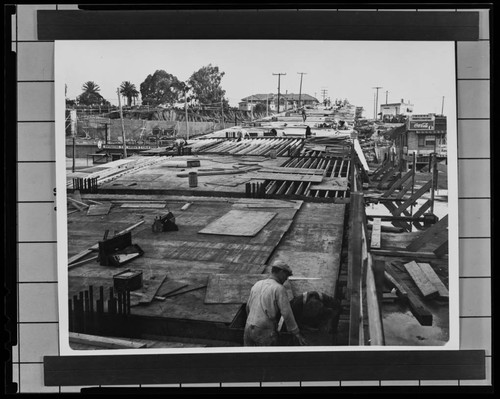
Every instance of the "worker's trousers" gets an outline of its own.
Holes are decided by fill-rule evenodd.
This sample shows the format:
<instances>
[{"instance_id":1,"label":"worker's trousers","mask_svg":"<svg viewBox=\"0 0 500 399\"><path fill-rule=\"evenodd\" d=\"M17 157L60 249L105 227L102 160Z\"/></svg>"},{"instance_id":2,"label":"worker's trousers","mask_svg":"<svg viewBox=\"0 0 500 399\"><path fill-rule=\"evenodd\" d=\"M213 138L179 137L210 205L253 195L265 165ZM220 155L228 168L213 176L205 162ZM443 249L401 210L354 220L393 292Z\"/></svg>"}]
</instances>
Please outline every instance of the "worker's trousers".
<instances>
[{"instance_id":1,"label":"worker's trousers","mask_svg":"<svg viewBox=\"0 0 500 399\"><path fill-rule=\"evenodd\" d=\"M267 328L259 328L258 326L246 324L244 332L244 346L274 346L278 344L278 334L275 330Z\"/></svg>"}]
</instances>

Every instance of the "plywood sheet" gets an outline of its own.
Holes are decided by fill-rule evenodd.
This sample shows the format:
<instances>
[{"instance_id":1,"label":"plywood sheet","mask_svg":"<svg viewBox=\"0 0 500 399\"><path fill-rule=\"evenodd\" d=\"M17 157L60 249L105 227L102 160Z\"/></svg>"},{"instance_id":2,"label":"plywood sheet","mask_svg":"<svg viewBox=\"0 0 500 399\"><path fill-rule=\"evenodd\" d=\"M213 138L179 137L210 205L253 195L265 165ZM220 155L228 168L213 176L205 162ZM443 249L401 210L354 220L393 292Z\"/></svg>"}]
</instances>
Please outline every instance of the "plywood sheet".
<instances>
[{"instance_id":1,"label":"plywood sheet","mask_svg":"<svg viewBox=\"0 0 500 399\"><path fill-rule=\"evenodd\" d=\"M105 203L103 204L94 204L90 205L88 210L87 212L87 216L94 216L107 215L109 212L111 208L111 203Z\"/></svg>"},{"instance_id":2,"label":"plywood sheet","mask_svg":"<svg viewBox=\"0 0 500 399\"><path fill-rule=\"evenodd\" d=\"M163 175L160 174L148 174L142 173L144 174L131 173L120 177L120 181L152 181L157 179Z\"/></svg>"},{"instance_id":3,"label":"plywood sheet","mask_svg":"<svg viewBox=\"0 0 500 399\"><path fill-rule=\"evenodd\" d=\"M231 210L223 216L211 223L203 229L198 232L202 234L228 235L239 236L253 237L269 223L276 215L276 213L270 212L235 210Z\"/></svg>"},{"instance_id":4,"label":"plywood sheet","mask_svg":"<svg viewBox=\"0 0 500 399\"><path fill-rule=\"evenodd\" d=\"M214 274L209 276L207 290L204 303L207 304L243 304L247 302L251 289L256 282L268 278L269 274L247 274L243 275L229 274ZM289 283L285 283L285 288L290 299L292 298L291 289Z\"/></svg>"},{"instance_id":5,"label":"plywood sheet","mask_svg":"<svg viewBox=\"0 0 500 399\"><path fill-rule=\"evenodd\" d=\"M143 284L141 288L137 290L131 291L131 306L135 306L141 304L147 304L151 302L166 278L166 274L147 280L143 280Z\"/></svg>"}]
</instances>

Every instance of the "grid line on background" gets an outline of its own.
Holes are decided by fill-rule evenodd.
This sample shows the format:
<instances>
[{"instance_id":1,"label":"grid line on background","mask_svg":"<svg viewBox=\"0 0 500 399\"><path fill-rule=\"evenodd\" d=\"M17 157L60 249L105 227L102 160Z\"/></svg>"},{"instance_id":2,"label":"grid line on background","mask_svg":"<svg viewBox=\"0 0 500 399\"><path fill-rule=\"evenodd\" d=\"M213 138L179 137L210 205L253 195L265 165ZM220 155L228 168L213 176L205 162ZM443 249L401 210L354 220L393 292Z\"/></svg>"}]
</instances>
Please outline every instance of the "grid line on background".
<instances>
[{"instance_id":1,"label":"grid line on background","mask_svg":"<svg viewBox=\"0 0 500 399\"><path fill-rule=\"evenodd\" d=\"M24 328L33 328L32 333L36 335L36 329L46 325L58 326L57 318L49 320L19 320L17 332L18 345L14 349L17 355L13 364L14 376L19 384L19 392L61 392L78 391L80 387L44 387L43 382L43 359L26 361L23 358L29 358L30 353L23 352L23 348L31 348L31 354L43 353L43 348L34 349L31 341L24 341L21 332ZM491 290L489 296L478 298L477 308L460 307L461 344L467 345L463 348L486 349L487 377L483 384L488 385L492 382L491 367L491 330L480 329L481 343L471 339L468 332L477 333L477 329L485 324L491 326L491 309L488 304L491 300ZM36 39L36 10L41 9L76 9L77 5L59 5L17 5L17 11L14 17L14 38L13 45L19 55L19 44L46 45L54 42ZM458 115L459 173L459 181L464 168L470 167L470 162L476 160L490 160L488 155L476 156L478 151L489 155L489 149L482 141L482 146L470 150L472 156L467 156L468 150L459 144L468 140L470 134L460 122L466 122L472 126L479 126L477 122L490 121L489 117L469 115L463 117L459 111ZM462 255L460 261L460 295L468 297L479 294L476 290L486 294L491 286L491 265L488 258L482 259L481 269L486 275L470 275ZM25 302L28 294L22 291L27 287L43 290L48 285L53 289L57 286L57 280L44 279L42 271L35 281L21 281L19 277L28 269L34 267L32 259L19 260L18 281L18 315L29 313L30 303ZM484 224L490 221L480 219L479 222L472 220L472 233L461 228L459 232L460 246L467 244L468 251L484 251L484 245L474 242L481 240L491 242L491 229L486 228L488 234L484 234ZM47 182L48 192L55 186L55 159L33 161L27 141L21 141L18 150L21 156L25 151L28 155L18 160L18 165L24 165L46 163L53 169L51 180ZM465 46L474 51L489 40L488 11L483 9L465 11L480 11L480 37L478 42L467 42ZM20 224L18 247L37 244L45 248L47 252L54 251L56 240L44 240L44 236L35 234L32 239L23 239L24 224ZM457 65L458 102L467 96L467 92L459 87L461 83L482 84L489 82L488 77L460 77L464 68L459 57ZM483 201L489 206L491 202L489 173L477 185L487 193L479 196L459 196L460 202ZM26 124L52 124L51 132L53 133L54 116L49 106L45 115L48 119L23 119L16 121L20 137ZM335 386L375 386L396 385L402 383L397 381L372 381L362 382L333 381L323 383ZM17 204L51 204L55 201L37 199L38 193L24 190L24 200L18 200ZM25 79L16 81L22 85L49 86L54 84L54 79ZM36 266L46 271L46 276L54 272L52 264L43 264L43 259ZM470 381L438 381L444 385L470 385ZM433 381L408 381L406 385L433 385ZM53 344L56 354L60 353L58 334L58 327ZM39 94L50 98L54 88L46 87ZM179 387L200 386L209 386L206 384L172 384ZM295 386L306 386L315 383L298 381ZM215 382L216 387L228 386L231 384ZM482 71L488 66L480 64L476 67ZM18 181L20 191L24 189L23 181ZM479 327L471 321L479 320L483 323ZM260 386L269 386L270 383L255 382ZM481 134L489 136L489 130L484 133L484 126ZM489 65L489 58L480 61ZM463 216L461 212L460 225L463 226ZM51 297L52 302L57 304L57 298ZM283 387L285 383L272 383ZM382 12L386 10L372 10L374 12ZM427 10L419 9L415 11L423 12ZM23 213L20 208L20 220ZM49 149L42 149L49 154ZM40 208L44 213L48 210ZM58 290L52 290L56 295ZM21 70L23 65L18 65ZM24 340L30 339L25 336ZM53 146L53 142L48 145Z\"/></svg>"}]
</instances>

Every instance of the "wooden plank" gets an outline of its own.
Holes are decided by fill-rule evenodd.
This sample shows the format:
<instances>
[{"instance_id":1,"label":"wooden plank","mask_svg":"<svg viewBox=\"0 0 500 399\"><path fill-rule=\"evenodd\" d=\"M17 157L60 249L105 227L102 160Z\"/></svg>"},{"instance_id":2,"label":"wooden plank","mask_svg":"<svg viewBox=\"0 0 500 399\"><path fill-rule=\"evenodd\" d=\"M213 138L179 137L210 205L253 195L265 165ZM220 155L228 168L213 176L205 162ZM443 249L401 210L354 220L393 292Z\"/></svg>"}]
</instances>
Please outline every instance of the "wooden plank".
<instances>
[{"instance_id":1,"label":"wooden plank","mask_svg":"<svg viewBox=\"0 0 500 399\"><path fill-rule=\"evenodd\" d=\"M138 202L136 203L125 203L121 205L121 208L142 208L157 209L161 209L165 208L166 204L164 202L163 204L157 203L142 203Z\"/></svg>"},{"instance_id":2,"label":"wooden plank","mask_svg":"<svg viewBox=\"0 0 500 399\"><path fill-rule=\"evenodd\" d=\"M109 349L136 349L148 347L146 343L138 342L121 338L107 337L97 336L93 335L69 332L69 341L71 347L71 343L75 343L96 346Z\"/></svg>"},{"instance_id":3,"label":"wooden plank","mask_svg":"<svg viewBox=\"0 0 500 399\"><path fill-rule=\"evenodd\" d=\"M135 306L141 304L147 304L151 302L157 294L158 291L163 282L166 278L166 274L160 276L156 276L156 278L147 280L143 280L143 284L141 288L130 292L131 296L131 306Z\"/></svg>"},{"instance_id":4,"label":"wooden plank","mask_svg":"<svg viewBox=\"0 0 500 399\"><path fill-rule=\"evenodd\" d=\"M366 295L368 319L369 324L370 344L371 346L378 345L385 345L384 333L378 299L377 291L374 274L372 267L372 258L368 253L368 258L366 276Z\"/></svg>"},{"instance_id":5,"label":"wooden plank","mask_svg":"<svg viewBox=\"0 0 500 399\"><path fill-rule=\"evenodd\" d=\"M107 215L110 211L112 203L106 203L101 205L94 204L90 205L87 212L87 216L96 216Z\"/></svg>"},{"instance_id":6,"label":"wooden plank","mask_svg":"<svg viewBox=\"0 0 500 399\"><path fill-rule=\"evenodd\" d=\"M448 240L447 240L443 242L433 251L436 256L440 258L447 254L449 249L448 246Z\"/></svg>"},{"instance_id":7,"label":"wooden plank","mask_svg":"<svg viewBox=\"0 0 500 399\"><path fill-rule=\"evenodd\" d=\"M349 238L349 262L348 279L349 283L348 288L350 296L350 311L349 334L349 345L358 345L362 344L359 333L362 322L360 314L361 309L362 277L361 278L363 261L362 254L363 250L362 235L362 230L364 207L363 193L352 192L351 195L350 213L351 211L351 234Z\"/></svg>"},{"instance_id":8,"label":"wooden plank","mask_svg":"<svg viewBox=\"0 0 500 399\"><path fill-rule=\"evenodd\" d=\"M296 181L303 182L319 183L323 180L323 176L317 175L299 175L295 174L273 173L262 173L252 173L247 176L253 180L265 180L288 181Z\"/></svg>"},{"instance_id":9,"label":"wooden plank","mask_svg":"<svg viewBox=\"0 0 500 399\"><path fill-rule=\"evenodd\" d=\"M267 225L277 214L272 212L251 211L239 210L231 210L220 218L211 223L197 233L206 234L225 235L253 237Z\"/></svg>"},{"instance_id":10,"label":"wooden plank","mask_svg":"<svg viewBox=\"0 0 500 399\"><path fill-rule=\"evenodd\" d=\"M68 270L72 269L73 268L80 266L87 263L98 259L98 255L91 257L87 259L82 260L78 262L75 262L71 264L68 266Z\"/></svg>"},{"instance_id":11,"label":"wooden plank","mask_svg":"<svg viewBox=\"0 0 500 399\"><path fill-rule=\"evenodd\" d=\"M325 169L312 169L304 168L282 167L265 167L261 169L260 168L260 172L265 173L283 173L287 174L292 173L296 174L319 175L324 175L325 171Z\"/></svg>"},{"instance_id":12,"label":"wooden plank","mask_svg":"<svg viewBox=\"0 0 500 399\"><path fill-rule=\"evenodd\" d=\"M365 171L367 172L369 171L369 167L361 147L358 139L354 139L353 142L354 145L354 149Z\"/></svg>"},{"instance_id":13,"label":"wooden plank","mask_svg":"<svg viewBox=\"0 0 500 399\"><path fill-rule=\"evenodd\" d=\"M430 180L414 193L413 195L397 208L394 214L396 216L400 215L403 211L414 203L424 194L432 187L432 180Z\"/></svg>"},{"instance_id":14,"label":"wooden plank","mask_svg":"<svg viewBox=\"0 0 500 399\"><path fill-rule=\"evenodd\" d=\"M385 256L404 257L408 257L416 259L420 258L427 259L436 259L436 255L432 252L417 252L402 250L394 248L395 249L372 249L371 252L374 255Z\"/></svg>"},{"instance_id":15,"label":"wooden plank","mask_svg":"<svg viewBox=\"0 0 500 399\"><path fill-rule=\"evenodd\" d=\"M319 184L311 185L310 190L320 190L343 191L348 191L348 178L336 177L326 178Z\"/></svg>"},{"instance_id":16,"label":"wooden plank","mask_svg":"<svg viewBox=\"0 0 500 399\"><path fill-rule=\"evenodd\" d=\"M429 311L424 304L417 295L412 292L412 291L399 277L393 266L386 262L385 268L388 273L396 280L403 290L407 292L408 304L410 309L412 313L422 326L431 326L433 321L433 315Z\"/></svg>"},{"instance_id":17,"label":"wooden plank","mask_svg":"<svg viewBox=\"0 0 500 399\"><path fill-rule=\"evenodd\" d=\"M300 209L303 203L303 200L289 200L267 199L258 199L246 198L237 199L233 207L239 205L244 206L250 208L254 207L257 208L261 207L268 208L287 208Z\"/></svg>"},{"instance_id":18,"label":"wooden plank","mask_svg":"<svg viewBox=\"0 0 500 399\"><path fill-rule=\"evenodd\" d=\"M219 175L236 174L247 173L243 170L227 169L228 170L209 171L205 171L197 172L198 177L199 176L206 176ZM187 173L181 173L175 175L178 177L189 177L189 172L185 172Z\"/></svg>"},{"instance_id":19,"label":"wooden plank","mask_svg":"<svg viewBox=\"0 0 500 399\"><path fill-rule=\"evenodd\" d=\"M410 170L404 175L399 179L395 181L389 189L385 192L382 195L383 199L388 197L393 193L405 182L412 176L414 170Z\"/></svg>"},{"instance_id":20,"label":"wooden plank","mask_svg":"<svg viewBox=\"0 0 500 399\"><path fill-rule=\"evenodd\" d=\"M370 247L373 248L380 248L381 246L381 219L376 217L373 221L372 227L371 240Z\"/></svg>"},{"instance_id":21,"label":"wooden plank","mask_svg":"<svg viewBox=\"0 0 500 399\"><path fill-rule=\"evenodd\" d=\"M440 298L449 298L449 291L434 270L430 264L426 263L418 263L418 265L427 277L436 288L438 291Z\"/></svg>"},{"instance_id":22,"label":"wooden plank","mask_svg":"<svg viewBox=\"0 0 500 399\"><path fill-rule=\"evenodd\" d=\"M207 287L207 283L197 283L195 284L189 284L185 287L179 289L166 295L165 294L165 298L171 298L180 295L190 292L194 291Z\"/></svg>"},{"instance_id":23,"label":"wooden plank","mask_svg":"<svg viewBox=\"0 0 500 399\"><path fill-rule=\"evenodd\" d=\"M412 261L403 265L415 283L424 298L430 298L435 297L439 295L437 288L433 284L415 261Z\"/></svg>"},{"instance_id":24,"label":"wooden plank","mask_svg":"<svg viewBox=\"0 0 500 399\"><path fill-rule=\"evenodd\" d=\"M159 288L157 292L156 291L156 296L164 297L165 296L188 286L189 285L185 282L170 279L166 279Z\"/></svg>"},{"instance_id":25,"label":"wooden plank","mask_svg":"<svg viewBox=\"0 0 500 399\"><path fill-rule=\"evenodd\" d=\"M426 230L426 231L415 240L411 244L406 247L406 250L411 251L416 251L422 247L427 243L433 241L437 239L439 234L444 230L448 228L448 214L446 216Z\"/></svg>"},{"instance_id":26,"label":"wooden plank","mask_svg":"<svg viewBox=\"0 0 500 399\"><path fill-rule=\"evenodd\" d=\"M404 287L390 274L386 270L384 273L385 278L392 284L397 291L399 296L406 298L408 295L408 293Z\"/></svg>"}]
</instances>

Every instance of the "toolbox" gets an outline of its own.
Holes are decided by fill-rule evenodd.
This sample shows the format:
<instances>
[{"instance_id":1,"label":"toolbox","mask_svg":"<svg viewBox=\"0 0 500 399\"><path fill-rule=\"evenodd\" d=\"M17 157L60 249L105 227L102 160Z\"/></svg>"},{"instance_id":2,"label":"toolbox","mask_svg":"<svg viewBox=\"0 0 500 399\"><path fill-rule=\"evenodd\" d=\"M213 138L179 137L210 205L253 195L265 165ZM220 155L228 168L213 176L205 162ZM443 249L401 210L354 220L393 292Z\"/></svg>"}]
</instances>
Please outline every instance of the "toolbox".
<instances>
[{"instance_id":1,"label":"toolbox","mask_svg":"<svg viewBox=\"0 0 500 399\"><path fill-rule=\"evenodd\" d=\"M138 289L142 287L143 279L143 272L139 270L135 270L127 269L117 274L113 275L113 281L114 289L118 292L128 291L132 291Z\"/></svg>"},{"instance_id":2,"label":"toolbox","mask_svg":"<svg viewBox=\"0 0 500 399\"><path fill-rule=\"evenodd\" d=\"M131 232L127 232L99 242L98 245L98 257L100 265L105 266L121 266L144 254L144 251L136 244L132 244Z\"/></svg>"}]
</instances>

